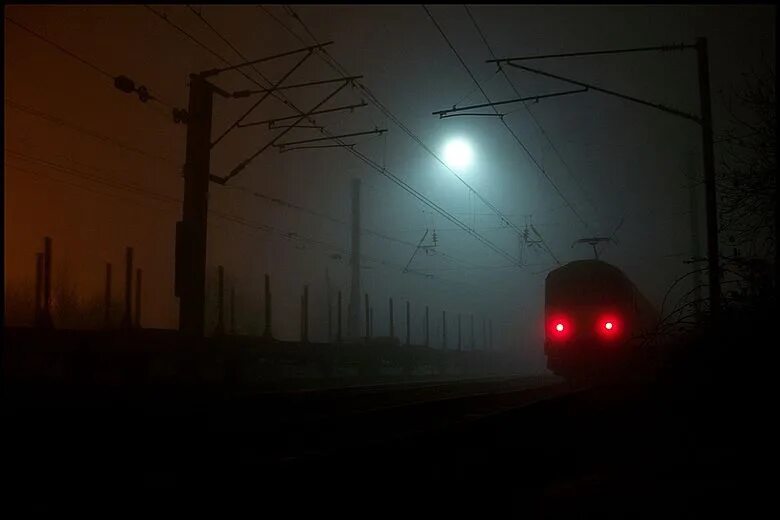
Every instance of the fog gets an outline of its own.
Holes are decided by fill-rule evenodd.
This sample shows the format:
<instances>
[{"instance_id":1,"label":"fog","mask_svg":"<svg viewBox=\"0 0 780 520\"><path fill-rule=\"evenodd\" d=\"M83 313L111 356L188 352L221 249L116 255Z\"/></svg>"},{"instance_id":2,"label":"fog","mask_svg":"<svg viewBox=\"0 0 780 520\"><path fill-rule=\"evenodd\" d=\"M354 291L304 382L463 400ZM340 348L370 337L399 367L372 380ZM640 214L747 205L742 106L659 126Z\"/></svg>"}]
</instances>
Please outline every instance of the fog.
<instances>
[{"instance_id":1,"label":"fog","mask_svg":"<svg viewBox=\"0 0 780 520\"><path fill-rule=\"evenodd\" d=\"M674 280L691 268L682 262L693 255L688 179L701 177L701 128L690 121L593 91L501 107L513 136L497 117L436 117L431 112L486 100L421 6L295 6L296 19L282 6L201 6L196 14L183 5L153 8L233 64L241 61L225 40L250 59L277 54L332 39L328 52L349 74L358 75L395 122L358 87L346 87L322 108L367 102L367 106L315 117L333 135L387 128L387 133L347 139L356 149L513 258L512 262L343 148L265 151L225 185L210 185L207 266L207 332L216 325L217 265L224 265L226 288L235 287L236 332L255 335L263 331L263 276L271 275L276 336L297 338L302 287L310 286L310 339L327 341L327 300L342 290L345 319L350 287L350 182L361 179L361 292L369 294L374 312L374 336L389 334L388 298L394 299L395 336L405 338L405 302L411 302L412 343L422 343L425 305L430 309L431 345L441 347L441 311L446 310L448 348L457 346L457 314L462 314L463 348L470 348L472 314L476 346L483 346L483 318L492 322L494 344L525 354L530 366L543 367L542 322L544 275L560 263L594 256L590 246L572 244L583 237L612 236L614 241L600 247L600 258L621 268L657 306ZM71 283L84 299L102 294L105 261L114 265L116 295L120 295L125 246L134 247L136 266L144 269L143 322L146 327L176 328L179 314L173 276L175 224L181 217L186 126L172 121L168 107L121 92L101 73L5 20L5 263L6 307L10 289L31 286L44 235L54 238L54 283ZM471 6L471 14L498 57L691 43L700 35L709 38L715 137L729 128L723 98L761 58L761 48L774 53L774 6L512 6ZM115 76L125 74L170 106L187 108L189 74L224 65L215 56L143 6L7 6L6 15ZM530 66L698 115L700 111L695 52L689 50L528 62ZM493 102L525 96L572 90L572 85L506 67L511 84L487 61L492 56L463 6L431 6L429 11ZM221 178L275 135L265 125L235 129L212 150L211 173ZM473 165L458 171L467 186L437 160L447 142L457 137L472 144ZM218 136L255 102L255 98L215 99L212 136ZM315 53L290 78L291 84L337 78L341 75ZM335 88L328 84L287 91L292 103L311 109ZM532 223L549 247L520 246L519 234L479 198L486 200L521 230ZM246 119L259 121L295 113L271 97ZM257 65L259 72L276 82L296 63L296 56ZM256 87L241 75L230 71L212 80L228 92ZM281 142L323 137L315 128L291 130ZM699 250L705 250L703 193L699 190L698 221Z\"/></svg>"}]
</instances>

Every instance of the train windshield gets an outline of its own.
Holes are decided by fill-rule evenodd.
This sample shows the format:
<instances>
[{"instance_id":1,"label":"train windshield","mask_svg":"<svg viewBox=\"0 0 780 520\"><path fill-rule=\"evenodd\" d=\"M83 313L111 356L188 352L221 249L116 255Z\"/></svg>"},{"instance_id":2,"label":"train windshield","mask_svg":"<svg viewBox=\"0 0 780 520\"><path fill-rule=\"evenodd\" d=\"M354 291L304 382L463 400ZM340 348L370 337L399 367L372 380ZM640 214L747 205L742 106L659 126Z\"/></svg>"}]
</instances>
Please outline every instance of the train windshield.
<instances>
[{"instance_id":1,"label":"train windshield","mask_svg":"<svg viewBox=\"0 0 780 520\"><path fill-rule=\"evenodd\" d=\"M611 287L600 284L592 286L584 285L578 285L576 290L569 289L558 291L548 291L547 300L548 307L565 308L580 307L584 306L589 307L608 307L618 305L626 304L631 302L631 294L626 291L621 287Z\"/></svg>"},{"instance_id":2,"label":"train windshield","mask_svg":"<svg viewBox=\"0 0 780 520\"><path fill-rule=\"evenodd\" d=\"M590 307L619 306L630 305L633 300L631 285L619 271L595 266L591 264L587 268L569 269L562 269L554 275L548 277L546 285L546 303L548 307L559 308L568 308L585 306Z\"/></svg>"}]
</instances>

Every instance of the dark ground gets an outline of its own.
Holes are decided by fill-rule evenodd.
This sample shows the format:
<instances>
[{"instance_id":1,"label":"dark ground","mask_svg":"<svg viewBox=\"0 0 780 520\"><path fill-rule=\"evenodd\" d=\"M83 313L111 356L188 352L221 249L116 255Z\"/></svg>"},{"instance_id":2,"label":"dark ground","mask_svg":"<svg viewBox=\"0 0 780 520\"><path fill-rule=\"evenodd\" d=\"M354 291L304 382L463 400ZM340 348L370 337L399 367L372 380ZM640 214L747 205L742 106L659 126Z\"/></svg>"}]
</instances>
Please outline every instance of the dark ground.
<instances>
[{"instance_id":1,"label":"dark ground","mask_svg":"<svg viewBox=\"0 0 780 520\"><path fill-rule=\"evenodd\" d=\"M753 312L728 318L728 326L702 336L677 352L651 382L614 382L561 395L492 385L485 396L340 419L331 410L349 400L332 395L317 402L316 394L226 398L213 388L178 387L175 391L147 393L146 399L89 387L81 388L37 387L22 400L19 388L4 388L4 510L88 513L112 516L128 512L219 515L312 513L325 517L346 515L367 517L402 513L475 514L488 518L508 509L527 517L713 518L754 516L766 494L763 489L775 467L768 445L773 408L769 408L769 380L763 376L761 354L777 342L764 333L777 317L772 313ZM491 414L484 411L501 401L506 401Z\"/></svg>"}]
</instances>

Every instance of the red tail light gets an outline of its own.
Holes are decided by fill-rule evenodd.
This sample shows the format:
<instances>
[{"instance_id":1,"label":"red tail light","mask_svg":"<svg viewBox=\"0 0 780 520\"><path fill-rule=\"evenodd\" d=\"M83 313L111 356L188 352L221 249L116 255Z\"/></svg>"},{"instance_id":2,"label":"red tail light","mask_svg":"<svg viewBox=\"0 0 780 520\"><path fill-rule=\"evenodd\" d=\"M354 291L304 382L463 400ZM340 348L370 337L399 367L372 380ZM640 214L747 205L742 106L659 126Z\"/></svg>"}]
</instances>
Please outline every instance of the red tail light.
<instances>
[{"instance_id":1,"label":"red tail light","mask_svg":"<svg viewBox=\"0 0 780 520\"><path fill-rule=\"evenodd\" d=\"M558 340L562 340L568 338L571 334L572 331L571 322L563 316L556 316L548 321L548 336L553 339Z\"/></svg>"},{"instance_id":2,"label":"red tail light","mask_svg":"<svg viewBox=\"0 0 780 520\"><path fill-rule=\"evenodd\" d=\"M621 323L617 316L611 315L603 316L597 321L597 331L603 338L607 339L614 338L620 335L621 331Z\"/></svg>"}]
</instances>

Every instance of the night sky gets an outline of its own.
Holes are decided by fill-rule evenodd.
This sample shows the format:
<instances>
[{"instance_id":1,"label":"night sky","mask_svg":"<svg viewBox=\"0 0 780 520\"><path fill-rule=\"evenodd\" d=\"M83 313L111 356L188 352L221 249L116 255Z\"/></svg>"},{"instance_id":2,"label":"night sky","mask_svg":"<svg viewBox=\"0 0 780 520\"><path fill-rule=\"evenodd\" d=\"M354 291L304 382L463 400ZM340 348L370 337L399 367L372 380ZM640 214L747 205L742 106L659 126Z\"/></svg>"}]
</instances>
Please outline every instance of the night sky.
<instances>
[{"instance_id":1,"label":"night sky","mask_svg":"<svg viewBox=\"0 0 780 520\"><path fill-rule=\"evenodd\" d=\"M623 269L657 305L672 281L690 268L681 262L691 256L688 174L701 175L701 139L698 124L594 92L507 106L505 120L546 173L546 177L496 117L457 117L439 120L431 111L486 102L422 6L293 6L298 19L282 6L196 6L210 25L249 59L280 53L333 39L328 53L366 85L389 111L437 155L454 136L468 140L474 149L474 164L460 173L465 181L521 228L530 220L562 263L592 256L590 246L571 246L580 237L609 235L623 222L601 258ZM135 247L137 265L144 270L144 326L176 328L179 307L173 291L174 225L180 217L186 126L173 123L169 107L116 90L109 77L67 55L7 20L13 19L114 76L125 74L168 105L187 108L188 75L225 64L144 6L5 6L5 279L7 287L33 283L34 253L41 250L44 235L54 237L55 285L63 270L85 298L101 292L106 260L115 264L117 286L125 246ZM396 186L342 148L282 152L267 150L226 186L211 185L208 257L209 316L213 320L216 265L225 265L228 284L236 287L238 331L260 333L263 273L272 274L278 336L296 337L299 294L305 282L312 287L312 338L324 339L326 281L348 294L349 208L350 179L362 179L362 227L385 236L364 233L363 289L375 300L375 330L386 331L387 297L395 298L397 316L409 298L419 330L424 304L437 316L442 311L493 318L497 342L511 342L540 366L544 274L557 264L540 248L524 252L524 267L517 267ZM684 43L704 35L709 41L715 138L729 128L722 101L764 53L774 63L775 8L771 6L473 6L470 11L497 57ZM368 101L368 107L316 117L332 134L387 128L388 133L345 140L516 258L519 237L430 154L369 101L359 88L346 88L322 108ZM699 114L696 54L691 50L528 62L530 66L694 113ZM493 102L517 96L495 65L484 62L492 57L464 6L430 6L429 10ZM234 130L212 154L212 174L222 176L275 135L263 126ZM236 53L189 8L182 5L152 7L232 63L240 61ZM573 89L570 85L507 67L507 73L517 91L526 96ZM215 100L213 129L215 137L253 103L253 99ZM340 77L315 54L288 80L295 83ZM437 230L438 254L418 253L410 267L433 278L401 272L426 229ZM323 85L290 92L290 99L303 110L316 104L335 87ZM294 115L283 103L269 98L247 119L252 121ZM292 56L258 66L264 76L277 81L298 59ZM257 87L240 75L229 71L213 81L228 91ZM297 129L281 140L322 137L315 129ZM701 250L705 250L703 200L700 204Z\"/></svg>"}]
</instances>

